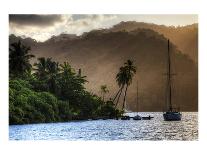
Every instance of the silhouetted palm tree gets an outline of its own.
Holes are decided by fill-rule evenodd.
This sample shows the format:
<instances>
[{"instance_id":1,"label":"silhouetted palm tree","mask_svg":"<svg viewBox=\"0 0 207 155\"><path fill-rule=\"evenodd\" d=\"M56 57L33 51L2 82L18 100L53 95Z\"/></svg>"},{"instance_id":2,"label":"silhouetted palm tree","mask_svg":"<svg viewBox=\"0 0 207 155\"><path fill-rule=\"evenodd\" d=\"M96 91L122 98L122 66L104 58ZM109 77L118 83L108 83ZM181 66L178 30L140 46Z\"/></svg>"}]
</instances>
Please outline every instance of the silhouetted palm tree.
<instances>
[{"instance_id":1,"label":"silhouetted palm tree","mask_svg":"<svg viewBox=\"0 0 207 155\"><path fill-rule=\"evenodd\" d=\"M126 79L127 75L126 77L126 71L124 67L120 67L119 72L116 76L116 80L120 89L119 90L117 94L116 95L114 101L116 98L117 97L118 97L116 102L115 107L116 107L119 101L120 97L122 93L122 91L126 83Z\"/></svg>"},{"instance_id":2,"label":"silhouetted palm tree","mask_svg":"<svg viewBox=\"0 0 207 155\"><path fill-rule=\"evenodd\" d=\"M39 79L43 79L47 76L48 72L48 65L51 60L51 58L47 58L41 57L42 58L38 58L38 62L33 65L37 68L34 68L35 72L36 70L35 74Z\"/></svg>"},{"instance_id":3,"label":"silhouetted palm tree","mask_svg":"<svg viewBox=\"0 0 207 155\"><path fill-rule=\"evenodd\" d=\"M33 65L37 68L33 69L37 72L34 73L38 79L42 80L43 81L47 84L49 91L55 94L57 93L58 87L58 81L60 68L59 70L59 63L52 61L52 58L48 58L40 57L42 58L38 58L38 62Z\"/></svg>"},{"instance_id":4,"label":"silhouetted palm tree","mask_svg":"<svg viewBox=\"0 0 207 155\"><path fill-rule=\"evenodd\" d=\"M84 92L84 84L88 81L84 79L87 77L85 76L81 76L80 74L76 74L75 70L73 69L69 63L70 62L65 62L62 64L60 64L60 75L59 84L61 88L61 96L64 98L69 98L67 97L75 98L74 94L83 94Z\"/></svg>"},{"instance_id":5,"label":"silhouetted palm tree","mask_svg":"<svg viewBox=\"0 0 207 155\"><path fill-rule=\"evenodd\" d=\"M124 88L126 85L126 89L125 89L123 102L122 109L124 109L126 98L128 87L132 82L132 79L134 75L136 72L136 68L133 64L133 61L129 60L128 59L126 63L124 63L124 66L120 67L118 74L116 76L116 80L118 84L120 89L116 95L114 100L112 101L116 101L115 100L118 95L117 101L115 105L116 106L117 106L121 95Z\"/></svg>"},{"instance_id":6,"label":"silhouetted palm tree","mask_svg":"<svg viewBox=\"0 0 207 155\"><path fill-rule=\"evenodd\" d=\"M109 92L108 87L107 89L107 85L101 85L100 89L101 87L102 99L104 101L105 94Z\"/></svg>"},{"instance_id":7,"label":"silhouetted palm tree","mask_svg":"<svg viewBox=\"0 0 207 155\"><path fill-rule=\"evenodd\" d=\"M69 63L70 62L65 62L62 64L60 64L60 68L61 66L60 70L63 74L68 75L68 74L73 75L75 75L75 71L71 66Z\"/></svg>"},{"instance_id":8,"label":"silhouetted palm tree","mask_svg":"<svg viewBox=\"0 0 207 155\"><path fill-rule=\"evenodd\" d=\"M48 81L49 87L52 93L56 94L58 90L58 85L59 71L60 71L59 67L59 63L54 61L48 61L47 67L48 73Z\"/></svg>"},{"instance_id":9,"label":"silhouetted palm tree","mask_svg":"<svg viewBox=\"0 0 207 155\"><path fill-rule=\"evenodd\" d=\"M124 65L126 77L125 81L126 87L124 95L123 103L122 108L123 110L125 107L125 103L127 94L128 86L132 83L132 79L134 75L135 73L136 75L136 68L133 64L133 61L131 60L127 60L127 61Z\"/></svg>"},{"instance_id":10,"label":"silhouetted palm tree","mask_svg":"<svg viewBox=\"0 0 207 155\"><path fill-rule=\"evenodd\" d=\"M17 76L22 75L27 72L30 72L32 68L32 66L29 62L30 59L34 57L34 55L30 54L29 55L29 50L30 52L31 48L26 46L21 43L21 41L17 41L19 42L13 43L11 44L9 50L9 72L14 75Z\"/></svg>"}]
</instances>

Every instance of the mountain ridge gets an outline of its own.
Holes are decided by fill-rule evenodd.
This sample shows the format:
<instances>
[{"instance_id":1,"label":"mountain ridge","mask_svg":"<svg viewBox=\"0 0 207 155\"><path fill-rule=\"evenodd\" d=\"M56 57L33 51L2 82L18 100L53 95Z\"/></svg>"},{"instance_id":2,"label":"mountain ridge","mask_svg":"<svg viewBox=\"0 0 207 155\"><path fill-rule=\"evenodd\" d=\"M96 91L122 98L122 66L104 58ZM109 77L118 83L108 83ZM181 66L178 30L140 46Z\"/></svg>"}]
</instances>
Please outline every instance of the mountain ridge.
<instances>
[{"instance_id":1,"label":"mountain ridge","mask_svg":"<svg viewBox=\"0 0 207 155\"><path fill-rule=\"evenodd\" d=\"M86 36L90 34L90 35L94 33L107 33L112 32L125 31L129 32L131 31L135 31L138 29L142 29L142 28L146 29L150 29L163 35L167 38L171 40L178 48L179 50L185 54L189 55L192 60L197 64L198 62L198 24L196 23L188 25L182 26L172 26L160 25L152 23L139 22L131 21L123 22L123 21L109 28L105 29L97 29L86 32L79 36L75 35L77 34L72 34L62 33L56 36L52 36L48 39L46 41L42 41L41 43L48 42L52 40L54 41L61 40L69 40L78 39ZM28 37L27 39L34 40L34 42L38 42L36 40Z\"/></svg>"},{"instance_id":2,"label":"mountain ridge","mask_svg":"<svg viewBox=\"0 0 207 155\"><path fill-rule=\"evenodd\" d=\"M139 89L139 99L142 104L139 107L141 111L162 111L165 106L165 81L166 79L163 75L166 71L167 38L163 35L151 29L138 28L138 29L131 31L116 31L96 30L86 33L81 36L76 37L72 39L60 40L56 42L49 41L45 42L35 42L32 44L26 43L26 40L21 40L32 47L32 53L39 57L43 56L48 57L53 57L54 59L62 62L68 60L75 69L82 68L83 74L86 75L89 82L87 85L87 89L98 94L100 85L107 84L111 93L111 94L108 98L113 96L118 89L115 79L115 76L120 66L128 59L134 60L137 67L137 73L132 84L129 88L128 103L128 108L135 111L137 110L136 105L136 80L138 80L140 84ZM173 99L173 103L176 103L176 106L180 106L182 111L197 111L198 107L197 98L197 65L190 57L182 52L171 42L171 46L173 69L177 74L176 78L174 80L174 86L176 99ZM10 43L13 42L11 38Z\"/></svg>"}]
</instances>

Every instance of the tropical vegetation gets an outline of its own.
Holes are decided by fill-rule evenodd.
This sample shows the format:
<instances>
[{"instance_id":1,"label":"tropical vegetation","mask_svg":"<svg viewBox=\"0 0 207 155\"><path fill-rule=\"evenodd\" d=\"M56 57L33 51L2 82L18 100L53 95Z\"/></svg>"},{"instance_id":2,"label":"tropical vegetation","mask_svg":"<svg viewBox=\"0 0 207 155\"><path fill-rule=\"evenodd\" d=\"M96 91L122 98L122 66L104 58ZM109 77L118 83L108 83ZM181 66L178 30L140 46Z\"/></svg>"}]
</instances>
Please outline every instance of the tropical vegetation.
<instances>
[{"instance_id":1,"label":"tropical vegetation","mask_svg":"<svg viewBox=\"0 0 207 155\"><path fill-rule=\"evenodd\" d=\"M102 99L104 102L105 96L106 94L110 92L109 91L107 87L107 85L101 85L100 89L101 88Z\"/></svg>"},{"instance_id":2,"label":"tropical vegetation","mask_svg":"<svg viewBox=\"0 0 207 155\"><path fill-rule=\"evenodd\" d=\"M43 57L37 58L37 62L32 65L30 62L35 56L29 53L31 48L24 45L19 41L10 45L9 52L9 124L16 124L60 122L75 120L83 120L91 118L113 118L121 116L121 111L116 108L112 100L105 101L105 96L108 91L107 85L101 86L102 93L101 97L86 90L84 86L87 83L86 76L82 76L80 73L76 73L75 69L71 66L69 62L60 63L50 58L45 58Z\"/></svg>"}]
</instances>

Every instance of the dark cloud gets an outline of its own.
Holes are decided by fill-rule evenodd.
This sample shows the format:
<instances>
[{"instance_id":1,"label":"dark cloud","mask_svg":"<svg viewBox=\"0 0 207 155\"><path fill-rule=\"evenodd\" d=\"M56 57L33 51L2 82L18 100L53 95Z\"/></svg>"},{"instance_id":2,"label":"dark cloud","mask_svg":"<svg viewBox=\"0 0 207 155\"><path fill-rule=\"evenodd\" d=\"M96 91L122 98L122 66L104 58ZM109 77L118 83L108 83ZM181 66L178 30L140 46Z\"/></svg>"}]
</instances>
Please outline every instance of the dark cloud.
<instances>
[{"instance_id":1,"label":"dark cloud","mask_svg":"<svg viewBox=\"0 0 207 155\"><path fill-rule=\"evenodd\" d=\"M16 25L21 26L51 26L58 22L62 22L63 20L61 15L43 15L27 14L28 15L20 14L10 14L9 17L9 22Z\"/></svg>"}]
</instances>

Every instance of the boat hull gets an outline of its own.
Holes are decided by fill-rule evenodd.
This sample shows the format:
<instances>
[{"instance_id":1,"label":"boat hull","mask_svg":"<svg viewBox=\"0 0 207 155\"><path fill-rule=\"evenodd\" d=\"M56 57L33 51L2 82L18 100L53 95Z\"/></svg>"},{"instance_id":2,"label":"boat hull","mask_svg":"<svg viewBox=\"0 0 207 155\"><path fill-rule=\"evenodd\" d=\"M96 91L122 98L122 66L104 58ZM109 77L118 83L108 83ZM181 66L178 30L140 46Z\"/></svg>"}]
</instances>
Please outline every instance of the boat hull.
<instances>
[{"instance_id":1,"label":"boat hull","mask_svg":"<svg viewBox=\"0 0 207 155\"><path fill-rule=\"evenodd\" d=\"M150 120L155 117L147 116L149 117L142 117L142 120Z\"/></svg>"},{"instance_id":2,"label":"boat hull","mask_svg":"<svg viewBox=\"0 0 207 155\"><path fill-rule=\"evenodd\" d=\"M167 121L180 121L182 116L182 114L178 112L167 112L163 114L164 120Z\"/></svg>"},{"instance_id":3,"label":"boat hull","mask_svg":"<svg viewBox=\"0 0 207 155\"><path fill-rule=\"evenodd\" d=\"M141 116L137 115L133 117L133 120L141 120L143 118Z\"/></svg>"},{"instance_id":4,"label":"boat hull","mask_svg":"<svg viewBox=\"0 0 207 155\"><path fill-rule=\"evenodd\" d=\"M130 117L128 116L123 116L122 115L121 120L130 120Z\"/></svg>"}]
</instances>

